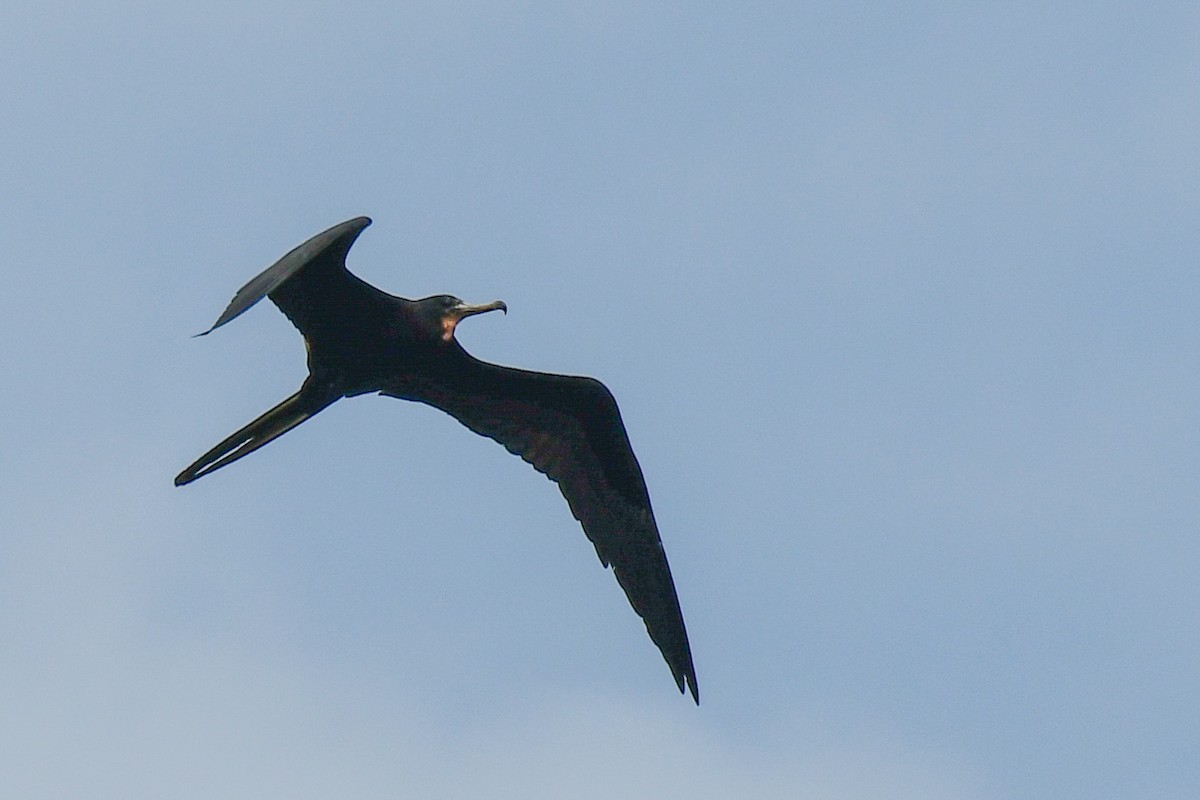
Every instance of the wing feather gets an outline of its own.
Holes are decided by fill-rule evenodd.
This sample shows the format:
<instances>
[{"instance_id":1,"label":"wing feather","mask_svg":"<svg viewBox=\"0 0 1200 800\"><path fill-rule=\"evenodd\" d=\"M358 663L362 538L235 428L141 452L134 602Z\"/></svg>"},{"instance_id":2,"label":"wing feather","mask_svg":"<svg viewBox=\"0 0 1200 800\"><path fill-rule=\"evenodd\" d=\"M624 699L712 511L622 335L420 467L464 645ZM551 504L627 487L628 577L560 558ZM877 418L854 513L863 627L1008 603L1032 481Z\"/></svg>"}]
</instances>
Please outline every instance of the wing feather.
<instances>
[{"instance_id":1,"label":"wing feather","mask_svg":"<svg viewBox=\"0 0 1200 800\"><path fill-rule=\"evenodd\" d=\"M303 285L307 279L341 279L345 273L345 257L350 247L364 228L371 224L370 218L363 216L346 221L317 234L289 252L238 290L233 299L211 328L199 335L207 335L246 311L264 297L269 295L291 319L293 314L271 293L280 293L286 282L294 290L287 294L312 296ZM293 323L299 324L294 317Z\"/></svg>"},{"instance_id":2,"label":"wing feather","mask_svg":"<svg viewBox=\"0 0 1200 800\"><path fill-rule=\"evenodd\" d=\"M384 394L425 402L450 414L474 432L493 439L557 483L575 518L580 522L604 566L610 566L635 611L643 618L649 635L661 651L682 692L685 682L698 703L698 690L688 639L672 576L651 507L642 472L631 447L615 399L603 384L591 378L531 372L481 362L463 354L470 365L437 377L382 389Z\"/></svg>"}]
</instances>

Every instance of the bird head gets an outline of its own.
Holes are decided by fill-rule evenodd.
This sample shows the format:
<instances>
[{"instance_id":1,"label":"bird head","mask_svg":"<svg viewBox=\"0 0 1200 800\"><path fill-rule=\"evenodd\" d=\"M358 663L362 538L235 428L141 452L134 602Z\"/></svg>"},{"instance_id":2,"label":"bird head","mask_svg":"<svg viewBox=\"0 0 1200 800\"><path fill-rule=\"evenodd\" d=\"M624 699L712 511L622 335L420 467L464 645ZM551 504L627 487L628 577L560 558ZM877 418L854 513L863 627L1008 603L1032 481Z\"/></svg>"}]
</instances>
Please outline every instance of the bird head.
<instances>
[{"instance_id":1,"label":"bird head","mask_svg":"<svg viewBox=\"0 0 1200 800\"><path fill-rule=\"evenodd\" d=\"M460 321L466 317L495 310L500 310L507 314L507 305L502 301L498 300L482 304L469 304L456 297L448 295L437 295L417 301L428 315L426 318L431 320L441 341L448 343L453 340L456 327Z\"/></svg>"}]
</instances>

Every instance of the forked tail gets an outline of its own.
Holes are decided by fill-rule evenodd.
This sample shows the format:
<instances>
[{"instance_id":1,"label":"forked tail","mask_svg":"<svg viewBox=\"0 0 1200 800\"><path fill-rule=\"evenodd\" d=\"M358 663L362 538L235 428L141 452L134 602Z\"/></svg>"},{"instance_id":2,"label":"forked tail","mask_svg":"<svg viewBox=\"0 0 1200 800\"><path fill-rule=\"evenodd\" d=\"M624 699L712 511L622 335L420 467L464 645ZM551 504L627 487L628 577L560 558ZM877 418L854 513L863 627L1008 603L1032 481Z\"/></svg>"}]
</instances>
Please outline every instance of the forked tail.
<instances>
[{"instance_id":1,"label":"forked tail","mask_svg":"<svg viewBox=\"0 0 1200 800\"><path fill-rule=\"evenodd\" d=\"M174 480L175 486L182 486L235 461L251 453L305 421L330 404L334 399L314 401L311 395L304 397L301 390L223 440L180 473Z\"/></svg>"}]
</instances>

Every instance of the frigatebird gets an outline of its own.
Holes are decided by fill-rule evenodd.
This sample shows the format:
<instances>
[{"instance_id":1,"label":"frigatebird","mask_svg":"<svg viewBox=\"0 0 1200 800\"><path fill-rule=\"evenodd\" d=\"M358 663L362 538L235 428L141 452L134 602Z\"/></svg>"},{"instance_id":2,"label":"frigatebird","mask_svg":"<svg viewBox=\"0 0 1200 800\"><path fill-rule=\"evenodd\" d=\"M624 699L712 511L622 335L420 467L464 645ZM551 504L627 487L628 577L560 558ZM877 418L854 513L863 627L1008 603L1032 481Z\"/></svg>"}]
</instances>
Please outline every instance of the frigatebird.
<instances>
[{"instance_id":1,"label":"frigatebird","mask_svg":"<svg viewBox=\"0 0 1200 800\"><path fill-rule=\"evenodd\" d=\"M360 216L330 228L296 247L240 289L206 335L243 313L265 296L270 298L304 336L309 374L298 391L213 447L174 479L179 487L244 457L318 413L340 398L372 393L424 403L448 413L472 431L495 440L556 482L604 566L609 566L664 657L681 692L685 684L698 705L698 687L684 621L643 476L612 394L598 379L523 370L480 361L467 353L454 336L456 326L467 316L508 308L501 300L474 306L447 294L412 300L387 294L350 273L344 264L350 247L372 220Z\"/></svg>"}]
</instances>

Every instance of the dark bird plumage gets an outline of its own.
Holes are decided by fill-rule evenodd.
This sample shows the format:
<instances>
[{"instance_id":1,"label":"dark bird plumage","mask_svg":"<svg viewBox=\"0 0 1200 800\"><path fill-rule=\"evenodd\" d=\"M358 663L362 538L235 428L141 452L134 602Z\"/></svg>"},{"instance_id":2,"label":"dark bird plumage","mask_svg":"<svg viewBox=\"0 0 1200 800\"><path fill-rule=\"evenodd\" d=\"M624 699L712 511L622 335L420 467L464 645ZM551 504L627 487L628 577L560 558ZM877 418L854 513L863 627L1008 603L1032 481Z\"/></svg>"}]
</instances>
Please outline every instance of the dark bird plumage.
<instances>
[{"instance_id":1,"label":"dark bird plumage","mask_svg":"<svg viewBox=\"0 0 1200 800\"><path fill-rule=\"evenodd\" d=\"M206 334L232 320L264 297L269 297L302 333L307 347L309 374L299 391L212 448L174 479L179 487L251 453L343 397L372 392L431 405L451 415L475 432L493 439L556 482L605 566L609 566L665 659L681 691L685 684L698 704L698 689L684 622L642 474L611 392L596 379L521 370L483 362L469 355L454 338L455 325L467 316L507 307L500 301L474 306L444 294L413 301L384 293L351 274L345 267L347 251L371 219L358 216L310 238L244 286Z\"/></svg>"}]
</instances>

